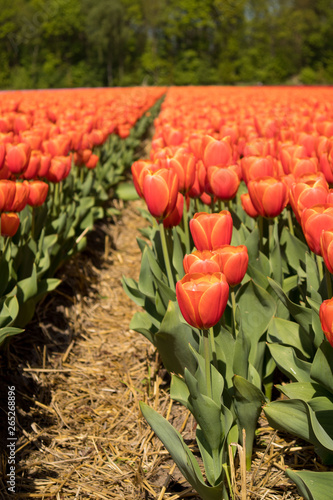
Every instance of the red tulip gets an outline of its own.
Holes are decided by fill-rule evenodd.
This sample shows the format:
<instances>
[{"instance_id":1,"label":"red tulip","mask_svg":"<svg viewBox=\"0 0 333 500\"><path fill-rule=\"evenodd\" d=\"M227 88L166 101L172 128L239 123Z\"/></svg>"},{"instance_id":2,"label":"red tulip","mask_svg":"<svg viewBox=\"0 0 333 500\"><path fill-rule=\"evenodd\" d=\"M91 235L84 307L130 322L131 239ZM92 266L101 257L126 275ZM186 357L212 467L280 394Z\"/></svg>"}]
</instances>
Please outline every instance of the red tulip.
<instances>
[{"instance_id":1,"label":"red tulip","mask_svg":"<svg viewBox=\"0 0 333 500\"><path fill-rule=\"evenodd\" d=\"M207 329L215 325L219 321L223 314L227 304L229 292L229 288L225 276L219 272L209 274L200 274L202 273L186 274L176 285L176 293L179 306L185 320L192 326L201 329Z\"/></svg>"},{"instance_id":2,"label":"red tulip","mask_svg":"<svg viewBox=\"0 0 333 500\"><path fill-rule=\"evenodd\" d=\"M143 197L143 181L145 176L149 171L150 170L155 170L156 168L151 161L147 160L139 160L137 161L136 161L132 164L131 169L133 180L134 186L138 194L142 199Z\"/></svg>"},{"instance_id":3,"label":"red tulip","mask_svg":"<svg viewBox=\"0 0 333 500\"><path fill-rule=\"evenodd\" d=\"M15 185L15 195L14 199L12 203L8 209L8 211L13 212L19 212L23 210L27 204L29 195L29 187L23 182L16 182Z\"/></svg>"},{"instance_id":4,"label":"red tulip","mask_svg":"<svg viewBox=\"0 0 333 500\"><path fill-rule=\"evenodd\" d=\"M230 244L232 235L233 221L230 212L224 210L219 213L210 214L203 212L196 213L190 221L190 230L197 250L213 250L225 244Z\"/></svg>"},{"instance_id":5,"label":"red tulip","mask_svg":"<svg viewBox=\"0 0 333 500\"><path fill-rule=\"evenodd\" d=\"M327 339L333 348L333 298L326 300L321 304L319 311L319 315L322 329Z\"/></svg>"},{"instance_id":6,"label":"red tulip","mask_svg":"<svg viewBox=\"0 0 333 500\"><path fill-rule=\"evenodd\" d=\"M15 235L18 229L20 224L20 220L18 215L15 213L2 213L1 216L1 235L3 236L7 236L11 237Z\"/></svg>"},{"instance_id":7,"label":"red tulip","mask_svg":"<svg viewBox=\"0 0 333 500\"><path fill-rule=\"evenodd\" d=\"M272 157L267 157L263 158L254 156L250 156L242 158L241 163L242 175L245 183L248 184L252 180L268 176L275 177L277 173L277 167L276 163Z\"/></svg>"},{"instance_id":8,"label":"red tulip","mask_svg":"<svg viewBox=\"0 0 333 500\"><path fill-rule=\"evenodd\" d=\"M70 171L71 167L71 156L65 157L60 156L52 158L50 166L46 176L47 179L52 182L57 183L61 181L67 177Z\"/></svg>"},{"instance_id":9,"label":"red tulip","mask_svg":"<svg viewBox=\"0 0 333 500\"><path fill-rule=\"evenodd\" d=\"M302 212L301 218L301 222L304 235L311 251L318 255L321 255L320 239L323 230L333 230L333 205L329 204L322 204L306 209Z\"/></svg>"},{"instance_id":10,"label":"red tulip","mask_svg":"<svg viewBox=\"0 0 333 500\"><path fill-rule=\"evenodd\" d=\"M16 145L7 144L6 157L6 163L11 173L15 174L19 174L23 173L26 169L28 165L31 153L31 149L29 145L25 143L21 143Z\"/></svg>"},{"instance_id":11,"label":"red tulip","mask_svg":"<svg viewBox=\"0 0 333 500\"><path fill-rule=\"evenodd\" d=\"M203 250L201 251L197 250L190 254L186 254L183 260L183 264L184 270L186 274L191 273L191 274L196 273L209 274L207 273L222 272L221 268L213 252L208 250Z\"/></svg>"},{"instance_id":12,"label":"red tulip","mask_svg":"<svg viewBox=\"0 0 333 500\"><path fill-rule=\"evenodd\" d=\"M48 184L42 181L38 180L36 180L29 182L25 181L25 182L29 189L29 194L27 203L31 206L35 207L36 206L40 206L45 202L48 192L49 188Z\"/></svg>"},{"instance_id":13,"label":"red tulip","mask_svg":"<svg viewBox=\"0 0 333 500\"><path fill-rule=\"evenodd\" d=\"M144 198L147 204L149 212L158 220L163 220L173 211L176 205L178 196L178 179L175 173L170 169L159 169L158 171L154 172L149 171L143 180L143 190Z\"/></svg>"},{"instance_id":14,"label":"red tulip","mask_svg":"<svg viewBox=\"0 0 333 500\"><path fill-rule=\"evenodd\" d=\"M249 193L243 193L245 194L241 194L241 204L243 209L246 213L248 215L253 218L256 218L259 214L255 207L254 206L251 200Z\"/></svg>"},{"instance_id":15,"label":"red tulip","mask_svg":"<svg viewBox=\"0 0 333 500\"><path fill-rule=\"evenodd\" d=\"M249 259L247 247L244 245L234 246L226 245L222 247L213 251L213 254L218 258L221 270L225 276L229 285L233 287L238 284L242 281L246 273Z\"/></svg>"},{"instance_id":16,"label":"red tulip","mask_svg":"<svg viewBox=\"0 0 333 500\"><path fill-rule=\"evenodd\" d=\"M290 204L299 223L301 223L301 214L305 208L309 208L315 205L326 203L329 192L329 188L325 179L322 175L314 174L308 174L297 179L296 183L293 184L290 189L289 196Z\"/></svg>"},{"instance_id":17,"label":"red tulip","mask_svg":"<svg viewBox=\"0 0 333 500\"><path fill-rule=\"evenodd\" d=\"M248 185L248 190L252 203L259 214L264 217L273 218L281 213L287 204L288 200L288 191L286 185L280 180L273 177L263 177L263 178L250 181Z\"/></svg>"},{"instance_id":18,"label":"red tulip","mask_svg":"<svg viewBox=\"0 0 333 500\"><path fill-rule=\"evenodd\" d=\"M236 171L232 166L228 167L222 167L212 166L207 168L207 177L211 191L217 199L226 201L230 200L235 197L237 191L240 184L240 179Z\"/></svg>"},{"instance_id":19,"label":"red tulip","mask_svg":"<svg viewBox=\"0 0 333 500\"><path fill-rule=\"evenodd\" d=\"M97 165L99 160L99 156L95 154L91 154L89 158L86 162L85 164L86 168L91 169L97 168L96 167Z\"/></svg>"},{"instance_id":20,"label":"red tulip","mask_svg":"<svg viewBox=\"0 0 333 500\"><path fill-rule=\"evenodd\" d=\"M232 160L232 150L229 138L225 138L219 141L210 136L206 136L203 141L202 148L203 146L203 154L202 159L205 166L207 168L210 166L225 166L229 165Z\"/></svg>"},{"instance_id":21,"label":"red tulip","mask_svg":"<svg viewBox=\"0 0 333 500\"><path fill-rule=\"evenodd\" d=\"M184 204L184 196L180 193L178 193L178 195L176 205L173 211L164 219L163 220L163 226L166 228L171 228L179 225L181 221L183 216Z\"/></svg>"},{"instance_id":22,"label":"red tulip","mask_svg":"<svg viewBox=\"0 0 333 500\"><path fill-rule=\"evenodd\" d=\"M0 212L3 212L10 211L10 208L13 203L15 197L16 187L16 182L5 179L1 179L0 182Z\"/></svg>"}]
</instances>

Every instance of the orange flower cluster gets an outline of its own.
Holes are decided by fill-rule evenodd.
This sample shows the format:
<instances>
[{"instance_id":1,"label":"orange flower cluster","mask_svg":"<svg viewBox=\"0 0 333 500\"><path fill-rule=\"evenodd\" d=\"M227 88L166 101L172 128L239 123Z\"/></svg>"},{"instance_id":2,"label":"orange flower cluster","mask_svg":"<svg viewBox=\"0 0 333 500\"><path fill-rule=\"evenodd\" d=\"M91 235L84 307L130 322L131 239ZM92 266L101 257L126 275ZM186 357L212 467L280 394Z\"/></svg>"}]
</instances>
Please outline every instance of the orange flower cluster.
<instances>
[{"instance_id":1,"label":"orange flower cluster","mask_svg":"<svg viewBox=\"0 0 333 500\"><path fill-rule=\"evenodd\" d=\"M245 275L248 264L248 252L245 245L235 246L230 245L233 224L230 212L224 210L219 213L208 214L204 212L196 213L190 223L190 230L197 250L190 254L185 255L183 262L184 269L186 274L183 279L177 282L176 287L177 300L181 311L187 322L192 326L203 329L207 329L213 326L219 321L223 314L227 304L229 292L229 286L234 286L242 281Z\"/></svg>"},{"instance_id":2,"label":"orange flower cluster","mask_svg":"<svg viewBox=\"0 0 333 500\"><path fill-rule=\"evenodd\" d=\"M73 90L33 91L23 92L3 92L1 96L0 111L0 202L4 197L4 203L0 203L1 219L1 234L12 236L16 232L19 225L18 213L27 205L36 206L44 203L48 190L48 182L58 183L69 175L72 163L91 169L96 167L99 158L93 151L93 147L103 145L110 133L115 133L124 138L128 136L131 128L142 115L163 93L163 89L88 89Z\"/></svg>"}]
</instances>

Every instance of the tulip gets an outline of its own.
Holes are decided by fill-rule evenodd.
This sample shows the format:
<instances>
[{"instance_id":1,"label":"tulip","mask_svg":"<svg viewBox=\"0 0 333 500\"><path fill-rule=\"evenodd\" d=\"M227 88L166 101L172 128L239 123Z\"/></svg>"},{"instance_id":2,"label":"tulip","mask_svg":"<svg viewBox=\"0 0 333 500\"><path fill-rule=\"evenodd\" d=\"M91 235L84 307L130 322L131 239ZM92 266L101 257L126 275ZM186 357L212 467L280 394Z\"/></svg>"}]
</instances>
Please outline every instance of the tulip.
<instances>
[{"instance_id":1,"label":"tulip","mask_svg":"<svg viewBox=\"0 0 333 500\"><path fill-rule=\"evenodd\" d=\"M89 170L96 168L97 165L99 160L99 156L95 154L91 154L89 158L86 162L85 164L86 168L91 169Z\"/></svg>"},{"instance_id":2,"label":"tulip","mask_svg":"<svg viewBox=\"0 0 333 500\"><path fill-rule=\"evenodd\" d=\"M317 255L321 255L320 239L323 230L333 230L333 205L324 203L326 204L320 204L310 208L305 209L302 213L301 218L301 223L304 235L311 251L312 251Z\"/></svg>"},{"instance_id":3,"label":"tulip","mask_svg":"<svg viewBox=\"0 0 333 500\"><path fill-rule=\"evenodd\" d=\"M321 324L322 329L327 339L333 348L333 298L330 299L326 300L321 304L319 311L319 316Z\"/></svg>"},{"instance_id":4,"label":"tulip","mask_svg":"<svg viewBox=\"0 0 333 500\"><path fill-rule=\"evenodd\" d=\"M218 213L209 214L204 212L197 212L190 221L190 229L195 246L197 250L213 250L225 244L230 244L232 233L233 223L231 215L229 211L224 210Z\"/></svg>"},{"instance_id":5,"label":"tulip","mask_svg":"<svg viewBox=\"0 0 333 500\"><path fill-rule=\"evenodd\" d=\"M202 159L205 166L207 168L210 166L225 166L229 165L232 160L232 150L229 138L225 138L220 141L216 140L212 137L206 136L203 141L202 148L203 146L203 154Z\"/></svg>"},{"instance_id":6,"label":"tulip","mask_svg":"<svg viewBox=\"0 0 333 500\"><path fill-rule=\"evenodd\" d=\"M232 166L228 167L222 167L212 166L207 168L207 177L209 184L211 192L220 200L226 201L230 200L235 197L237 191L240 184L240 179L236 171Z\"/></svg>"},{"instance_id":7,"label":"tulip","mask_svg":"<svg viewBox=\"0 0 333 500\"><path fill-rule=\"evenodd\" d=\"M32 151L28 165L21 177L27 180L29 180L37 177L40 166L41 159L39 151Z\"/></svg>"},{"instance_id":8,"label":"tulip","mask_svg":"<svg viewBox=\"0 0 333 500\"><path fill-rule=\"evenodd\" d=\"M273 177L264 177L260 179L250 181L248 185L248 191L252 202L259 215L268 218L273 218L280 214L288 203L288 191L286 185L280 180Z\"/></svg>"},{"instance_id":9,"label":"tulip","mask_svg":"<svg viewBox=\"0 0 333 500\"><path fill-rule=\"evenodd\" d=\"M11 212L19 212L23 210L27 204L29 195L29 188L26 184L25 182L16 182L15 185L15 195L14 199L12 203L8 208L7 210Z\"/></svg>"},{"instance_id":10,"label":"tulip","mask_svg":"<svg viewBox=\"0 0 333 500\"><path fill-rule=\"evenodd\" d=\"M181 221L183 216L184 204L184 196L180 193L178 193L178 195L176 205L173 211L164 219L163 220L163 226L166 228L171 228L179 225Z\"/></svg>"},{"instance_id":11,"label":"tulip","mask_svg":"<svg viewBox=\"0 0 333 500\"><path fill-rule=\"evenodd\" d=\"M217 272L222 272L220 265L213 252L208 250L203 250L201 251L197 250L190 254L186 254L183 260L183 264L184 270L186 274L200 273L205 274Z\"/></svg>"},{"instance_id":12,"label":"tulip","mask_svg":"<svg viewBox=\"0 0 333 500\"><path fill-rule=\"evenodd\" d=\"M170 169L159 169L158 171L154 172L149 171L143 180L143 192L145 201L146 201L149 212L158 220L163 220L173 211L176 205L178 196L178 179L175 173Z\"/></svg>"},{"instance_id":13,"label":"tulip","mask_svg":"<svg viewBox=\"0 0 333 500\"><path fill-rule=\"evenodd\" d=\"M232 287L240 283L243 279L246 273L249 259L247 247L244 245L234 246L226 245L222 247L213 251L213 254L217 257L219 261L220 267L227 280L228 284Z\"/></svg>"},{"instance_id":14,"label":"tulip","mask_svg":"<svg viewBox=\"0 0 333 500\"><path fill-rule=\"evenodd\" d=\"M49 188L48 184L42 181L38 180L35 180L30 182L24 181L28 187L29 189L29 194L27 202L28 204L29 205L33 207L37 206L41 206L45 201L48 193Z\"/></svg>"},{"instance_id":15,"label":"tulip","mask_svg":"<svg viewBox=\"0 0 333 500\"><path fill-rule=\"evenodd\" d=\"M327 197L329 193L329 188L325 179L322 175L314 174L305 175L297 179L297 182L291 185L289 197L291 206L299 223L301 223L301 214L305 208L309 208L315 205L325 203L327 202Z\"/></svg>"},{"instance_id":16,"label":"tulip","mask_svg":"<svg viewBox=\"0 0 333 500\"><path fill-rule=\"evenodd\" d=\"M20 174L24 172L28 166L29 161L31 152L30 146L26 143L21 143L15 146L9 144L7 145L6 154L6 163L11 173L16 174Z\"/></svg>"},{"instance_id":17,"label":"tulip","mask_svg":"<svg viewBox=\"0 0 333 500\"><path fill-rule=\"evenodd\" d=\"M71 156L65 157L60 156L52 158L50 166L46 176L47 179L52 182L57 183L61 181L67 177L70 171L71 167Z\"/></svg>"},{"instance_id":18,"label":"tulip","mask_svg":"<svg viewBox=\"0 0 333 500\"><path fill-rule=\"evenodd\" d=\"M5 179L1 179L0 182L0 212L10 211L10 208L14 201L16 190L16 182Z\"/></svg>"},{"instance_id":19,"label":"tulip","mask_svg":"<svg viewBox=\"0 0 333 500\"><path fill-rule=\"evenodd\" d=\"M241 194L241 204L243 209L246 213L248 215L253 218L254 218L258 217L259 213L258 212L254 206L251 200L249 193L243 193L245 194Z\"/></svg>"},{"instance_id":20,"label":"tulip","mask_svg":"<svg viewBox=\"0 0 333 500\"><path fill-rule=\"evenodd\" d=\"M137 161L136 161L132 164L131 169L133 180L134 186L138 194L141 198L144 198L143 193L143 180L145 176L149 171L150 170L155 169L152 162L148 160L139 160Z\"/></svg>"},{"instance_id":21,"label":"tulip","mask_svg":"<svg viewBox=\"0 0 333 500\"><path fill-rule=\"evenodd\" d=\"M20 220L18 215L15 213L2 213L1 216L1 235L11 237L15 235L18 229L20 224Z\"/></svg>"},{"instance_id":22,"label":"tulip","mask_svg":"<svg viewBox=\"0 0 333 500\"><path fill-rule=\"evenodd\" d=\"M195 274L186 274L176 285L176 293L179 306L185 320L192 326L197 328L206 330L212 327L221 319L227 304L229 292L229 287L224 275L220 272L216 272L211 274L193 273Z\"/></svg>"},{"instance_id":23,"label":"tulip","mask_svg":"<svg viewBox=\"0 0 333 500\"><path fill-rule=\"evenodd\" d=\"M277 167L276 163L272 157L266 157L264 158L252 156L253 157L246 157L242 158L241 163L242 175L245 183L248 184L252 180L268 176L275 177L277 173Z\"/></svg>"}]
</instances>

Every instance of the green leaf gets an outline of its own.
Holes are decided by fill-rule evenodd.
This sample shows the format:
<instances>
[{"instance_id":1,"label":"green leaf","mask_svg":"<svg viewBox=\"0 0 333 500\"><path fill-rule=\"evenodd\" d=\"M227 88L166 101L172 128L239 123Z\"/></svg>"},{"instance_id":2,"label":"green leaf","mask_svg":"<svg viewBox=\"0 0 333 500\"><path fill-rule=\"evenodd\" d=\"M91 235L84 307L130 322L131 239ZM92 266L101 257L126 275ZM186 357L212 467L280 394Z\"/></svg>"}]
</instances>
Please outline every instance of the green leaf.
<instances>
[{"instance_id":1,"label":"green leaf","mask_svg":"<svg viewBox=\"0 0 333 500\"><path fill-rule=\"evenodd\" d=\"M278 344L269 344L268 346L271 353L277 365L281 371L293 381L302 382L311 382L312 380L310 374L311 365L310 363L300 359L296 355L294 349L291 347Z\"/></svg>"},{"instance_id":2,"label":"green leaf","mask_svg":"<svg viewBox=\"0 0 333 500\"><path fill-rule=\"evenodd\" d=\"M0 328L0 346L9 338L13 336L23 332L25 330L13 327L2 327L4 328Z\"/></svg>"},{"instance_id":3,"label":"green leaf","mask_svg":"<svg viewBox=\"0 0 333 500\"><path fill-rule=\"evenodd\" d=\"M300 305L293 303L287 296L283 290L280 285L270 278L268 278L269 283L281 301L286 306L290 313L297 322L299 324L308 332L312 324L312 315L311 310Z\"/></svg>"},{"instance_id":4,"label":"green leaf","mask_svg":"<svg viewBox=\"0 0 333 500\"><path fill-rule=\"evenodd\" d=\"M291 383L282 385L276 385L276 388L284 394L290 399L300 399L303 401L308 402L312 399L316 397L322 397L320 396L331 398L332 394L319 384L314 382L295 382Z\"/></svg>"},{"instance_id":5,"label":"green leaf","mask_svg":"<svg viewBox=\"0 0 333 500\"><path fill-rule=\"evenodd\" d=\"M327 500L329 492L333 490L333 472L329 472L323 471L324 472L306 471L292 471L289 467L286 471L286 475L297 485L299 492L304 498L306 500Z\"/></svg>"},{"instance_id":6,"label":"green leaf","mask_svg":"<svg viewBox=\"0 0 333 500\"><path fill-rule=\"evenodd\" d=\"M198 340L197 333L183 320L177 302L169 302L167 311L161 323L160 329L154 336L156 346L161 356L164 366L168 371L183 375L186 366L193 374L196 368L196 362L189 348L189 344L193 346L195 350L198 350Z\"/></svg>"},{"instance_id":7,"label":"green leaf","mask_svg":"<svg viewBox=\"0 0 333 500\"><path fill-rule=\"evenodd\" d=\"M297 323L280 318L273 318L268 329L268 342L292 346L305 357L308 358L313 356L313 344L312 339Z\"/></svg>"},{"instance_id":8,"label":"green leaf","mask_svg":"<svg viewBox=\"0 0 333 500\"><path fill-rule=\"evenodd\" d=\"M146 337L153 345L155 345L154 334L154 330L157 330L155 326L153 325L151 317L149 316L147 312L136 312L133 316L130 323L130 329L140 333Z\"/></svg>"},{"instance_id":9,"label":"green leaf","mask_svg":"<svg viewBox=\"0 0 333 500\"><path fill-rule=\"evenodd\" d=\"M206 485L198 464L193 454L185 443L179 432L163 417L154 410L145 404L141 402L140 407L143 415L171 455L181 472L187 480L204 500L221 500L222 496L222 483L214 487L210 487Z\"/></svg>"},{"instance_id":10,"label":"green leaf","mask_svg":"<svg viewBox=\"0 0 333 500\"><path fill-rule=\"evenodd\" d=\"M181 403L184 406L189 409L190 405L188 400L190 393L186 383L184 379L175 374L172 374L170 388L170 395L171 399Z\"/></svg>"},{"instance_id":11,"label":"green leaf","mask_svg":"<svg viewBox=\"0 0 333 500\"><path fill-rule=\"evenodd\" d=\"M265 398L261 390L241 376L235 375L233 380L234 386L235 409L238 421L239 430L239 434L242 435L242 429L245 429L246 433L246 455L247 469L249 470L251 466L251 460L253 447L253 443L258 420Z\"/></svg>"},{"instance_id":12,"label":"green leaf","mask_svg":"<svg viewBox=\"0 0 333 500\"><path fill-rule=\"evenodd\" d=\"M270 294L260 286L251 281L249 281L242 286L239 290L236 297L239 312L240 312L241 323L244 334L246 336L250 339L251 344L255 344L266 330L268 325L276 311L276 303Z\"/></svg>"},{"instance_id":13,"label":"green leaf","mask_svg":"<svg viewBox=\"0 0 333 500\"><path fill-rule=\"evenodd\" d=\"M329 342L325 339L317 350L317 351L312 364L310 373L313 380L314 380L320 384L333 394L333 351L332 347Z\"/></svg>"},{"instance_id":14,"label":"green leaf","mask_svg":"<svg viewBox=\"0 0 333 500\"><path fill-rule=\"evenodd\" d=\"M286 258L289 264L294 270L298 271L300 267L300 264L305 262L305 255L308 251L308 247L301 240L295 236L291 234L287 227L284 227L281 235L280 242L281 247L284 246L284 251L286 255Z\"/></svg>"},{"instance_id":15,"label":"green leaf","mask_svg":"<svg viewBox=\"0 0 333 500\"><path fill-rule=\"evenodd\" d=\"M183 261L185 253L186 253L181 243L181 241L176 227L173 227L172 231L173 237L173 246L172 263L174 268L175 268L177 275L177 280L181 280L184 275Z\"/></svg>"},{"instance_id":16,"label":"green leaf","mask_svg":"<svg viewBox=\"0 0 333 500\"><path fill-rule=\"evenodd\" d=\"M133 183L134 182L122 182L120 183L119 183L115 191L116 197L123 200L127 201L131 200L135 200L139 199L139 195L138 195Z\"/></svg>"},{"instance_id":17,"label":"green leaf","mask_svg":"<svg viewBox=\"0 0 333 500\"><path fill-rule=\"evenodd\" d=\"M311 298L320 302L322 300L320 294L318 293L320 282L318 273L318 269L316 261L306 252L306 276L307 294L311 296Z\"/></svg>"}]
</instances>

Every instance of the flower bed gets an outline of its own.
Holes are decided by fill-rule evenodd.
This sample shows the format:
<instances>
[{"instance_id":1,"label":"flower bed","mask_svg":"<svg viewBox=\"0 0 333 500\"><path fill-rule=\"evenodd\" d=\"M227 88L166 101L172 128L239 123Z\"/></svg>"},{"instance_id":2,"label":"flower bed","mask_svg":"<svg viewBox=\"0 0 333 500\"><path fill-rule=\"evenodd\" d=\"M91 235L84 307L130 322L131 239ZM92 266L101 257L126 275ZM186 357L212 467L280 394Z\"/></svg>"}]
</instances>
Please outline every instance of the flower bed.
<instances>
[{"instance_id":1,"label":"flower bed","mask_svg":"<svg viewBox=\"0 0 333 500\"><path fill-rule=\"evenodd\" d=\"M126 293L145 310L133 316L131 327L148 338L158 350L165 366L172 376L171 397L189 410L197 423L196 439L205 471L203 475L193 454L180 435L165 419L149 406L141 404L143 414L169 451L186 479L205 500L232 497L230 467L240 442L245 467L250 468L253 442L262 407L271 426L287 431L312 443L326 472L287 470L287 474L297 485L305 499L324 498L332 485L333 473L329 470L333 459L332 424L333 406L332 345L332 270L331 243L333 237L332 164L333 127L332 90L328 88L266 88L174 88L170 89L158 118L150 158L132 164L133 181L139 195L146 200L148 210L143 214L151 223L150 229L141 230L146 239L137 240L142 253L141 273L138 281L124 277L123 284ZM278 375L279 383L275 386L285 397L278 400L273 390L273 382Z\"/></svg>"}]
</instances>

